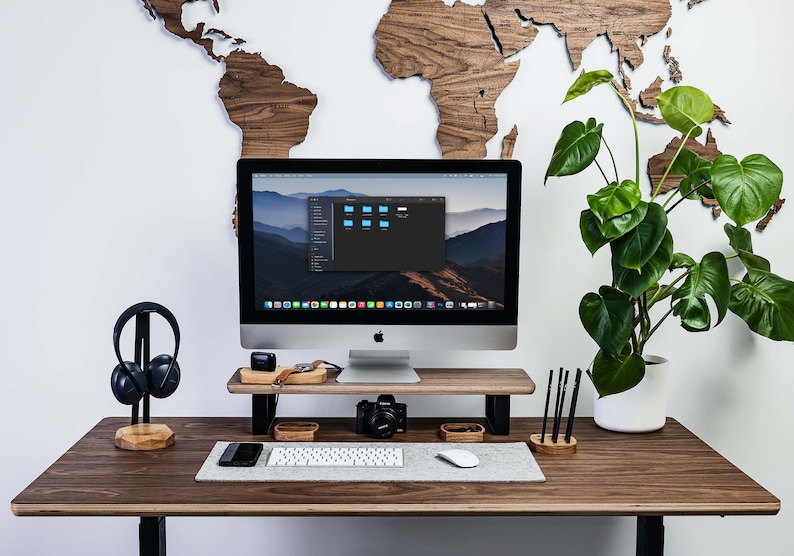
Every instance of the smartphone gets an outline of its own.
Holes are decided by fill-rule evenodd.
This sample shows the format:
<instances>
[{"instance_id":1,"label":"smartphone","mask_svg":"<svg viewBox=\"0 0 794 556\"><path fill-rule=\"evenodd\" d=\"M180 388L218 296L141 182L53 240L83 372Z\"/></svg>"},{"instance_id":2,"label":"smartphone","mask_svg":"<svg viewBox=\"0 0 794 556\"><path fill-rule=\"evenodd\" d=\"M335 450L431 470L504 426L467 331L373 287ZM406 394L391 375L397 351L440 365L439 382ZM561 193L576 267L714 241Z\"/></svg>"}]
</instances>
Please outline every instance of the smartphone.
<instances>
[{"instance_id":1,"label":"smartphone","mask_svg":"<svg viewBox=\"0 0 794 556\"><path fill-rule=\"evenodd\" d=\"M230 443L219 460L219 466L242 466L249 467L255 465L263 449L262 443Z\"/></svg>"}]
</instances>

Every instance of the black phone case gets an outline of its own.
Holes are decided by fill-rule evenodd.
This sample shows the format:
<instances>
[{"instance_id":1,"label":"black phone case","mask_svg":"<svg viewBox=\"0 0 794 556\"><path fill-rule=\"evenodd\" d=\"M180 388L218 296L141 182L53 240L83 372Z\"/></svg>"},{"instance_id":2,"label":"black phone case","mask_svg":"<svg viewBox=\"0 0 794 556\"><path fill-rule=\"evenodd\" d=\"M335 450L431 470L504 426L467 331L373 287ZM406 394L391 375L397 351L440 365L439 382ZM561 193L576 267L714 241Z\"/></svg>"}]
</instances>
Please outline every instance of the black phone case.
<instances>
[{"instance_id":1,"label":"black phone case","mask_svg":"<svg viewBox=\"0 0 794 556\"><path fill-rule=\"evenodd\" d=\"M258 460L262 452L262 444L256 444L255 452L252 458L243 460L235 460L236 453L244 443L230 443L219 460L219 465L222 466L247 467L254 466Z\"/></svg>"}]
</instances>

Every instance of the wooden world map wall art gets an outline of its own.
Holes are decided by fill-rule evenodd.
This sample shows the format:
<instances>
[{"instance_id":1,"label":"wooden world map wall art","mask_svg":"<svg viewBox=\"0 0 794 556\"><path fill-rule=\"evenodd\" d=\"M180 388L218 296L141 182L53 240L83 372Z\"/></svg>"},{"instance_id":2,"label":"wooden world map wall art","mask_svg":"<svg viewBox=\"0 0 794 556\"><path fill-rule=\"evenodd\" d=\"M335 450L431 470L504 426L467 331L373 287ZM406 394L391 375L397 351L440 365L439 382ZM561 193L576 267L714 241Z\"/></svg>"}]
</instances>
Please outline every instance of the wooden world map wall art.
<instances>
[{"instance_id":1,"label":"wooden world map wall art","mask_svg":"<svg viewBox=\"0 0 794 556\"><path fill-rule=\"evenodd\" d=\"M387 74L395 79L419 76L431 82L430 95L439 112L437 139L443 158L484 158L487 154L486 143L499 132L495 103L515 77L521 62L506 59L531 46L541 27L550 26L564 39L572 68L578 71L584 50L599 36L605 36L617 56L620 81L614 83L629 102L637 118L650 123L661 121L651 112L665 80L679 84L684 74L668 43L659 54L666 65L668 76L659 76L634 98L627 68L636 69L645 61L642 48L650 36L663 32L668 40L673 32L668 25L675 0L489 0L477 6L457 2L449 6L441 0L393 0L375 30L375 57ZM220 14L220 0L139 0L154 20L161 21L166 31L198 45L210 59L226 65L218 93L230 120L242 130L241 158L288 158L290 149L305 140L318 97L309 90L289 82L279 67L268 62L261 54L244 51L246 41L201 22L189 31L182 24L182 7L190 1L210 2L216 14ZM660 170L682 139L674 137L663 152L649 159L648 171L652 189L659 180ZM689 148L710 161L720 153L710 130L705 146L693 141ZM515 125L502 140L501 157L511 159L519 132ZM229 41L233 47L226 56L215 53L215 41ZM780 199L758 227L765 227L784 204ZM715 119L730 125L724 111L715 105ZM689 10L705 0L688 0ZM674 177L667 182L671 188L681 180ZM710 206L716 218L720 208Z\"/></svg>"},{"instance_id":2,"label":"wooden world map wall art","mask_svg":"<svg viewBox=\"0 0 794 556\"><path fill-rule=\"evenodd\" d=\"M141 0L153 19L161 19L166 30L179 37L192 41L204 49L208 56L218 62L225 62L225 72L220 81L219 96L225 106L229 119L242 130L241 158L285 158L289 156L289 149L304 140L308 131L309 117L316 106L317 98L312 92L286 81L280 68L267 62L259 53L249 53L237 48L224 58L215 54L213 50L213 37L230 38L237 47L246 43L240 38L234 39L220 29L205 29L205 23L199 23L194 30L187 31L181 23L182 5L191 0ZM213 0L213 6L216 12L221 11L217 0Z\"/></svg>"}]
</instances>

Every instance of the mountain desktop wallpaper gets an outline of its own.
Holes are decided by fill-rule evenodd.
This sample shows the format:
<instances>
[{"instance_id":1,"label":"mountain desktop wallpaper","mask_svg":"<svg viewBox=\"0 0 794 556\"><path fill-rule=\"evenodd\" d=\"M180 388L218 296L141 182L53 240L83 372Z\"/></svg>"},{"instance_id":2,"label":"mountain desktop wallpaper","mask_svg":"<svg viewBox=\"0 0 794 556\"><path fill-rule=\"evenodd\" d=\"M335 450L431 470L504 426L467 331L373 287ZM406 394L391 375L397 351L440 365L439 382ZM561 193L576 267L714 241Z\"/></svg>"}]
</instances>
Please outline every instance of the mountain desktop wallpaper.
<instances>
[{"instance_id":1,"label":"mountain desktop wallpaper","mask_svg":"<svg viewBox=\"0 0 794 556\"><path fill-rule=\"evenodd\" d=\"M504 210L487 208L445 215L445 268L435 271L365 272L313 272L308 269L308 196L363 196L349 191L336 190L315 194L303 193L284 195L270 191L253 191L255 280L255 302L257 308L262 308L265 301L284 300L410 300L493 301L497 309L503 307L506 231Z\"/></svg>"}]
</instances>

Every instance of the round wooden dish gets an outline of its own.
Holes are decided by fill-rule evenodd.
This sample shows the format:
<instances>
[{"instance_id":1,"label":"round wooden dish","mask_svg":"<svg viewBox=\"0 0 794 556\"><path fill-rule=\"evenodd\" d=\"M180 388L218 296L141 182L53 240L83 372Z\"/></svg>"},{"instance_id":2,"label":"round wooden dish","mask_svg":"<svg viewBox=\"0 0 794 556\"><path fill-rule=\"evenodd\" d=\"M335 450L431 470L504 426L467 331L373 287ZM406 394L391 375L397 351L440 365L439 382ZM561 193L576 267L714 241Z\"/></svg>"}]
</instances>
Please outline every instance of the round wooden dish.
<instances>
[{"instance_id":1,"label":"round wooden dish","mask_svg":"<svg viewBox=\"0 0 794 556\"><path fill-rule=\"evenodd\" d=\"M443 440L451 442L482 442L484 436L485 428L480 423L443 423L440 428L440 435Z\"/></svg>"},{"instance_id":2,"label":"round wooden dish","mask_svg":"<svg viewBox=\"0 0 794 556\"><path fill-rule=\"evenodd\" d=\"M274 439L280 441L316 441L319 428L319 424L315 422L282 422L275 425L274 430Z\"/></svg>"}]
</instances>

